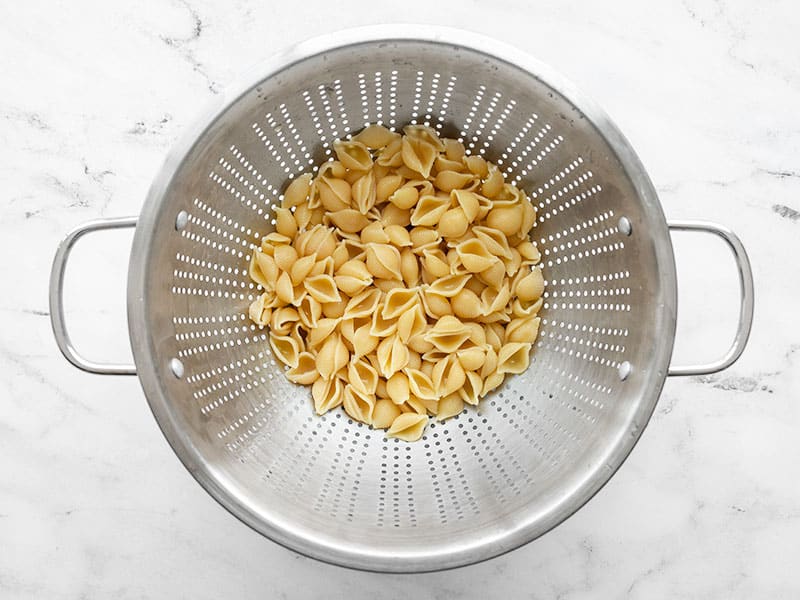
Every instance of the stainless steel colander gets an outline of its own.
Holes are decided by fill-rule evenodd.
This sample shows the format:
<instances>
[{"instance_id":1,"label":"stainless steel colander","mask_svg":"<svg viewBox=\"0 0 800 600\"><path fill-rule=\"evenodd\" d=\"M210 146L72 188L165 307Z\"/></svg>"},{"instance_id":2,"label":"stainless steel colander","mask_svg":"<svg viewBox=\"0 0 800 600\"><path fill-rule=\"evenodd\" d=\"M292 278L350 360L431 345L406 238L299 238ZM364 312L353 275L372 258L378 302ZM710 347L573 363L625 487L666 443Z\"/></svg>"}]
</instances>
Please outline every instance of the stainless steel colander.
<instances>
[{"instance_id":1,"label":"stainless steel colander","mask_svg":"<svg viewBox=\"0 0 800 600\"><path fill-rule=\"evenodd\" d=\"M345 566L384 571L427 571L467 564L503 553L541 535L581 507L616 471L646 426L667 375L712 373L728 366L741 354L750 331L753 303L752 276L740 241L724 227L707 223L666 223L651 182L630 146L609 119L559 75L521 53L474 34L420 26L359 29L303 43L260 68L243 85L220 97L217 107L179 142L154 182L140 217L90 222L72 232L58 248L51 281L51 311L56 338L63 353L76 366L95 373L138 374L155 417L179 458L207 491L238 518L266 536L303 554ZM248 322L247 306L257 293L247 274L248 256L272 225L271 213L288 179L331 157L331 142L373 122L399 127L407 123L427 123L501 166L509 179L526 189L539 212L533 235L542 252L547 288L540 334L528 372L511 378L478 407L444 423L433 423L422 440L411 444L388 438L338 412L314 417L308 389L288 383L270 352L266 332ZM76 353L66 333L61 296L65 262L75 241L88 231L136 226L128 283L129 328L136 367L93 363ZM720 235L733 249L741 281L742 304L735 342L722 359L709 365L670 367L676 320L676 279L669 228L705 231Z\"/></svg>"}]
</instances>

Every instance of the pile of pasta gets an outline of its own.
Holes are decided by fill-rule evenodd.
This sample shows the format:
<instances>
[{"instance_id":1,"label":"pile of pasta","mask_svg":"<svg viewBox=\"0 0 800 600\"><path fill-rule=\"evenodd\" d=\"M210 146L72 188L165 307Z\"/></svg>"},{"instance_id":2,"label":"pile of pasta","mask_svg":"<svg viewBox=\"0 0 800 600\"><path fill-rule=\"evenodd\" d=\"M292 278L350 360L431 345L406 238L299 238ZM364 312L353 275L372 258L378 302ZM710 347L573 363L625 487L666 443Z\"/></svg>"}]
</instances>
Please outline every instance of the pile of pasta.
<instances>
[{"instance_id":1,"label":"pile of pasta","mask_svg":"<svg viewBox=\"0 0 800 600\"><path fill-rule=\"evenodd\" d=\"M287 366L286 377L294 383L310 385L314 408L319 415L341 406L352 419L389 431L387 435L411 441L421 438L430 415L442 420L458 414L499 386L507 375L521 373L529 366L530 351L538 333L544 285L538 250L528 237L537 213L524 191L505 181L499 168L478 155L468 155L458 140L440 138L431 127L407 125L402 134L372 124L353 137L333 143L336 158L321 165L316 176L304 173L289 184L275 213L275 231L264 236L250 261L249 276L264 289L248 310L252 322L269 327L269 341L275 357Z\"/></svg>"}]
</instances>

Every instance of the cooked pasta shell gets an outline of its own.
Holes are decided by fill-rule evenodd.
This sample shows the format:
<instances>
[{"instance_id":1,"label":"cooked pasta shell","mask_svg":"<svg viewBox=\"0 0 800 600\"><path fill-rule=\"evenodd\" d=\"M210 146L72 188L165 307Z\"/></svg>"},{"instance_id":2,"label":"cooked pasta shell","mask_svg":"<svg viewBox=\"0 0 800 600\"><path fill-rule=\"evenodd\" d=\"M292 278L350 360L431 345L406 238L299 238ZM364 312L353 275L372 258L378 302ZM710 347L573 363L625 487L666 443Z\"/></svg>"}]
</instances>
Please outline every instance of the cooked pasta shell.
<instances>
[{"instance_id":1,"label":"cooked pasta shell","mask_svg":"<svg viewBox=\"0 0 800 600\"><path fill-rule=\"evenodd\" d=\"M374 288L370 288L364 290L349 300L345 308L342 319L350 319L366 317L370 317L377 310L382 294L380 290Z\"/></svg>"},{"instance_id":2,"label":"cooked pasta shell","mask_svg":"<svg viewBox=\"0 0 800 600\"><path fill-rule=\"evenodd\" d=\"M309 278L310 277L321 275L327 275L332 277L334 272L334 264L332 256L325 257L327 258L317 260L317 261L312 268L309 274Z\"/></svg>"},{"instance_id":3,"label":"cooked pasta shell","mask_svg":"<svg viewBox=\"0 0 800 600\"><path fill-rule=\"evenodd\" d=\"M251 320L258 325L267 325L270 321L272 313L272 301L275 297L274 292L266 292L259 295L249 306L248 313Z\"/></svg>"},{"instance_id":4,"label":"cooked pasta shell","mask_svg":"<svg viewBox=\"0 0 800 600\"><path fill-rule=\"evenodd\" d=\"M403 288L405 284L401 281L397 280L377 279L374 284L376 288L380 290L386 294L393 289L398 288Z\"/></svg>"},{"instance_id":5,"label":"cooked pasta shell","mask_svg":"<svg viewBox=\"0 0 800 600\"><path fill-rule=\"evenodd\" d=\"M288 208L275 208L276 231L282 235L293 238L297 232L298 226L292 213Z\"/></svg>"},{"instance_id":6,"label":"cooked pasta shell","mask_svg":"<svg viewBox=\"0 0 800 600\"><path fill-rule=\"evenodd\" d=\"M474 406L478 404L483 388L483 381L478 374L472 371L467 371L464 383L457 391L462 400L466 403Z\"/></svg>"},{"instance_id":7,"label":"cooked pasta shell","mask_svg":"<svg viewBox=\"0 0 800 600\"><path fill-rule=\"evenodd\" d=\"M317 357L317 369L323 379L328 379L347 365L350 355L340 335L336 334L328 337L321 345Z\"/></svg>"},{"instance_id":8,"label":"cooked pasta shell","mask_svg":"<svg viewBox=\"0 0 800 600\"><path fill-rule=\"evenodd\" d=\"M415 412L410 412L401 414L395 418L387 432L387 437L394 437L409 442L415 441L421 438L428 421L428 416L418 414Z\"/></svg>"},{"instance_id":9,"label":"cooked pasta shell","mask_svg":"<svg viewBox=\"0 0 800 600\"><path fill-rule=\"evenodd\" d=\"M340 163L347 169L358 171L368 171L372 166L372 157L366 145L357 140L345 141L338 140L333 143L334 150Z\"/></svg>"},{"instance_id":10,"label":"cooked pasta shell","mask_svg":"<svg viewBox=\"0 0 800 600\"><path fill-rule=\"evenodd\" d=\"M436 415L438 421L443 421L458 415L464 410L464 402L458 392L444 397L438 403Z\"/></svg>"},{"instance_id":11,"label":"cooked pasta shell","mask_svg":"<svg viewBox=\"0 0 800 600\"><path fill-rule=\"evenodd\" d=\"M334 271L338 270L342 265L350 259L350 253L348 247L347 240L343 240L343 243L339 243L331 255L333 262ZM360 244L360 242L354 242L350 242Z\"/></svg>"},{"instance_id":12,"label":"cooked pasta shell","mask_svg":"<svg viewBox=\"0 0 800 600\"><path fill-rule=\"evenodd\" d=\"M316 359L310 352L301 352L298 356L297 366L290 368L286 373L286 378L293 382L304 385L311 385L319 378L319 374L316 368Z\"/></svg>"},{"instance_id":13,"label":"cooked pasta shell","mask_svg":"<svg viewBox=\"0 0 800 600\"><path fill-rule=\"evenodd\" d=\"M401 252L401 273L403 281L408 287L413 287L419 284L419 264L416 256L410 248L404 248Z\"/></svg>"},{"instance_id":14,"label":"cooked pasta shell","mask_svg":"<svg viewBox=\"0 0 800 600\"><path fill-rule=\"evenodd\" d=\"M443 278L450 275L450 266L444 253L438 248L423 250L422 266L423 268L423 275L427 275L431 282L439 278Z\"/></svg>"},{"instance_id":15,"label":"cooked pasta shell","mask_svg":"<svg viewBox=\"0 0 800 600\"><path fill-rule=\"evenodd\" d=\"M342 297L341 301L335 302L322 303L322 314L327 318L340 318L343 316L346 305L349 300L347 297Z\"/></svg>"},{"instance_id":16,"label":"cooked pasta shell","mask_svg":"<svg viewBox=\"0 0 800 600\"><path fill-rule=\"evenodd\" d=\"M443 170L438 172L433 182L435 187L445 192L450 192L455 189L460 189L466 187L473 181L474 177L471 173L462 173L451 170Z\"/></svg>"},{"instance_id":17,"label":"cooked pasta shell","mask_svg":"<svg viewBox=\"0 0 800 600\"><path fill-rule=\"evenodd\" d=\"M469 272L474 273L479 273L489 268L499 260L490 253L483 242L477 238L473 238L460 243L456 247L456 251L462 263Z\"/></svg>"},{"instance_id":18,"label":"cooked pasta shell","mask_svg":"<svg viewBox=\"0 0 800 600\"><path fill-rule=\"evenodd\" d=\"M279 276L275 285L275 294L280 301L285 304L293 304L297 296L295 292L295 288L292 284L289 274L283 271Z\"/></svg>"},{"instance_id":19,"label":"cooked pasta shell","mask_svg":"<svg viewBox=\"0 0 800 600\"><path fill-rule=\"evenodd\" d=\"M387 203L382 207L380 220L387 225L399 225L405 227L410 225L410 221L411 211L408 209L401 209L390 203Z\"/></svg>"},{"instance_id":20,"label":"cooked pasta shell","mask_svg":"<svg viewBox=\"0 0 800 600\"><path fill-rule=\"evenodd\" d=\"M495 207L490 210L485 219L486 225L491 228L498 230L509 236L517 233L520 229L520 224L522 221L522 209L521 204L507 207Z\"/></svg>"},{"instance_id":21,"label":"cooked pasta shell","mask_svg":"<svg viewBox=\"0 0 800 600\"><path fill-rule=\"evenodd\" d=\"M487 344L484 348L486 353L484 362L479 373L482 379L486 379L490 374L496 371L498 362L498 357L496 351L492 346Z\"/></svg>"},{"instance_id":22,"label":"cooked pasta shell","mask_svg":"<svg viewBox=\"0 0 800 600\"><path fill-rule=\"evenodd\" d=\"M386 399L380 399L375 402L372 417L372 426L378 429L385 429L391 426L392 422L401 414L401 409L390 400Z\"/></svg>"},{"instance_id":23,"label":"cooked pasta shell","mask_svg":"<svg viewBox=\"0 0 800 600\"><path fill-rule=\"evenodd\" d=\"M419 193L415 187L406 185L398 189L387 198L389 202L398 208L403 209L409 209L413 207L417 204L419 197Z\"/></svg>"},{"instance_id":24,"label":"cooked pasta shell","mask_svg":"<svg viewBox=\"0 0 800 600\"><path fill-rule=\"evenodd\" d=\"M466 379L466 373L460 363L455 356L452 355L447 358L439 361L434 365L431 377L432 382L440 396L445 396L454 392L458 392L465 383Z\"/></svg>"},{"instance_id":25,"label":"cooked pasta shell","mask_svg":"<svg viewBox=\"0 0 800 600\"><path fill-rule=\"evenodd\" d=\"M504 373L512 373L517 374L526 370L529 364L530 356L531 343L510 342L503 345L498 352L498 362L497 371Z\"/></svg>"},{"instance_id":26,"label":"cooked pasta shell","mask_svg":"<svg viewBox=\"0 0 800 600\"><path fill-rule=\"evenodd\" d=\"M487 269L478 274L478 278L488 286L498 290L506 282L506 269L504 263L498 259Z\"/></svg>"},{"instance_id":27,"label":"cooked pasta shell","mask_svg":"<svg viewBox=\"0 0 800 600\"><path fill-rule=\"evenodd\" d=\"M384 227L384 232L388 238L388 242L399 248L403 248L412 246L412 244L408 230L402 226L394 224L389 224Z\"/></svg>"},{"instance_id":28,"label":"cooked pasta shell","mask_svg":"<svg viewBox=\"0 0 800 600\"><path fill-rule=\"evenodd\" d=\"M292 307L282 307L274 310L272 313L270 324L271 331L278 335L287 335L290 333L293 326L299 319L298 311Z\"/></svg>"},{"instance_id":29,"label":"cooked pasta shell","mask_svg":"<svg viewBox=\"0 0 800 600\"><path fill-rule=\"evenodd\" d=\"M394 279L402 281L402 275L400 269L400 254L397 248L388 244L381 244L371 243L366 245L366 261L367 267L371 274L375 277L386 279Z\"/></svg>"},{"instance_id":30,"label":"cooked pasta shell","mask_svg":"<svg viewBox=\"0 0 800 600\"><path fill-rule=\"evenodd\" d=\"M343 210L329 213L330 221L338 228L347 233L355 233L360 231L369 224L368 220L360 211L353 209L345 209Z\"/></svg>"},{"instance_id":31,"label":"cooked pasta shell","mask_svg":"<svg viewBox=\"0 0 800 600\"><path fill-rule=\"evenodd\" d=\"M280 270L285 271L289 271L294 264L298 259L298 253L296 249L290 245L280 245L275 247L273 256L275 263Z\"/></svg>"},{"instance_id":32,"label":"cooked pasta shell","mask_svg":"<svg viewBox=\"0 0 800 600\"><path fill-rule=\"evenodd\" d=\"M408 168L426 178L430 176L431 170L438 154L436 148L426 140L417 138L403 137L402 142L401 154L403 162Z\"/></svg>"},{"instance_id":33,"label":"cooked pasta shell","mask_svg":"<svg viewBox=\"0 0 800 600\"><path fill-rule=\"evenodd\" d=\"M439 155L434 163L434 170L438 173L445 171L453 171L457 173L464 173L466 169L463 163L460 159L456 160L451 160L444 155ZM474 177L473 180L474 185Z\"/></svg>"},{"instance_id":34,"label":"cooked pasta shell","mask_svg":"<svg viewBox=\"0 0 800 600\"><path fill-rule=\"evenodd\" d=\"M415 306L400 315L397 321L397 333L401 340L406 343L414 336L423 333L427 327L427 321L423 307L418 301Z\"/></svg>"},{"instance_id":35,"label":"cooked pasta shell","mask_svg":"<svg viewBox=\"0 0 800 600\"><path fill-rule=\"evenodd\" d=\"M372 243L386 244L390 242L390 238L384 229L383 224L379 221L375 221L366 226L360 233L360 239L363 244Z\"/></svg>"},{"instance_id":36,"label":"cooked pasta shell","mask_svg":"<svg viewBox=\"0 0 800 600\"><path fill-rule=\"evenodd\" d=\"M531 261L534 265L540 261L540 253L537 247L531 242L527 240L520 243L516 248L524 261Z\"/></svg>"},{"instance_id":37,"label":"cooked pasta shell","mask_svg":"<svg viewBox=\"0 0 800 600\"><path fill-rule=\"evenodd\" d=\"M345 209L350 207L352 195L351 185L343 179L324 177L318 177L316 181L316 186L319 196L319 200L324 209L331 212Z\"/></svg>"},{"instance_id":38,"label":"cooked pasta shell","mask_svg":"<svg viewBox=\"0 0 800 600\"><path fill-rule=\"evenodd\" d=\"M438 247L441 238L436 230L425 227L414 227L410 232L410 238L413 245L413 249L416 254L423 254L426 249L432 249Z\"/></svg>"},{"instance_id":39,"label":"cooked pasta shell","mask_svg":"<svg viewBox=\"0 0 800 600\"><path fill-rule=\"evenodd\" d=\"M451 198L457 206L461 208L469 223L472 223L477 218L480 211L480 201L478 195L471 191L467 190L456 189L451 192Z\"/></svg>"},{"instance_id":40,"label":"cooked pasta shell","mask_svg":"<svg viewBox=\"0 0 800 600\"><path fill-rule=\"evenodd\" d=\"M454 296L463 290L471 276L468 274L463 274L459 275L449 275L439 278L426 289L429 293L449 298Z\"/></svg>"},{"instance_id":41,"label":"cooked pasta shell","mask_svg":"<svg viewBox=\"0 0 800 600\"><path fill-rule=\"evenodd\" d=\"M530 273L521 278L517 283L515 289L515 293L521 302L531 302L541 297L544 290L544 282L541 269L537 268L533 268Z\"/></svg>"},{"instance_id":42,"label":"cooked pasta shell","mask_svg":"<svg viewBox=\"0 0 800 600\"><path fill-rule=\"evenodd\" d=\"M317 348L334 332L340 321L339 319L331 318L319 318L315 327L310 329L308 337L308 346L311 348Z\"/></svg>"},{"instance_id":43,"label":"cooked pasta shell","mask_svg":"<svg viewBox=\"0 0 800 600\"><path fill-rule=\"evenodd\" d=\"M435 387L429 376L420 370L415 368L407 368L405 371L411 393L422 399L436 400L439 396Z\"/></svg>"},{"instance_id":44,"label":"cooked pasta shell","mask_svg":"<svg viewBox=\"0 0 800 600\"><path fill-rule=\"evenodd\" d=\"M445 152L445 144L434 129L427 125L409 124L404 127L403 131L406 137L410 139L417 139L422 140L430 144L438 152Z\"/></svg>"},{"instance_id":45,"label":"cooked pasta shell","mask_svg":"<svg viewBox=\"0 0 800 600\"><path fill-rule=\"evenodd\" d=\"M391 131L382 125L371 124L360 131L357 135L353 136L353 140L359 142L372 149L378 149L383 148L395 139L399 139L399 134Z\"/></svg>"},{"instance_id":46,"label":"cooked pasta shell","mask_svg":"<svg viewBox=\"0 0 800 600\"><path fill-rule=\"evenodd\" d=\"M538 317L523 317L514 319L506 326L505 335L505 341L510 342L531 343L535 341L537 337L541 319Z\"/></svg>"},{"instance_id":47,"label":"cooked pasta shell","mask_svg":"<svg viewBox=\"0 0 800 600\"><path fill-rule=\"evenodd\" d=\"M485 349L479 346L474 346L472 347L458 350L456 354L458 360L466 371L477 371L484 365L486 358L486 353Z\"/></svg>"},{"instance_id":48,"label":"cooked pasta shell","mask_svg":"<svg viewBox=\"0 0 800 600\"><path fill-rule=\"evenodd\" d=\"M356 360L351 360L348 366L348 379L353 388L366 395L374 395L376 390L379 377L378 373L364 358Z\"/></svg>"},{"instance_id":49,"label":"cooked pasta shell","mask_svg":"<svg viewBox=\"0 0 800 600\"><path fill-rule=\"evenodd\" d=\"M343 396L343 406L346 413L352 418L356 420L367 424L371 423L374 406L377 398L372 394L367 394L355 389L351 384L345 385Z\"/></svg>"},{"instance_id":50,"label":"cooked pasta shell","mask_svg":"<svg viewBox=\"0 0 800 600\"><path fill-rule=\"evenodd\" d=\"M297 367L299 356L301 349L296 341L290 335L276 335L270 332L269 339L270 345L273 351L274 356L281 362L286 365L292 367Z\"/></svg>"},{"instance_id":51,"label":"cooked pasta shell","mask_svg":"<svg viewBox=\"0 0 800 600\"><path fill-rule=\"evenodd\" d=\"M403 413L412 412L416 413L420 415L427 415L427 408L425 402L420 399L413 396L410 396L408 400L404 404L399 407Z\"/></svg>"},{"instance_id":52,"label":"cooked pasta shell","mask_svg":"<svg viewBox=\"0 0 800 600\"><path fill-rule=\"evenodd\" d=\"M308 199L311 186L312 174L306 173L293 180L286 188L282 204L284 208L290 208L301 205Z\"/></svg>"},{"instance_id":53,"label":"cooked pasta shell","mask_svg":"<svg viewBox=\"0 0 800 600\"><path fill-rule=\"evenodd\" d=\"M425 195L420 197L411 215L411 224L415 226L421 226L432 227L436 225L441 217L450 207L450 201L449 197L443 197L432 195Z\"/></svg>"},{"instance_id":54,"label":"cooked pasta shell","mask_svg":"<svg viewBox=\"0 0 800 600\"><path fill-rule=\"evenodd\" d=\"M511 248L510 251L511 255L511 259L502 259L504 263L506 269L506 273L510 278L517 274L522 264L521 256L515 248Z\"/></svg>"},{"instance_id":55,"label":"cooked pasta shell","mask_svg":"<svg viewBox=\"0 0 800 600\"><path fill-rule=\"evenodd\" d=\"M447 159L451 161L462 161L466 151L464 145L456 139L451 139L447 138L442 140L444 147L444 152Z\"/></svg>"},{"instance_id":56,"label":"cooked pasta shell","mask_svg":"<svg viewBox=\"0 0 800 600\"><path fill-rule=\"evenodd\" d=\"M353 350L353 357L356 358L370 354L377 346L380 340L380 338L372 334L370 325L364 325L355 329L352 342Z\"/></svg>"},{"instance_id":57,"label":"cooked pasta shell","mask_svg":"<svg viewBox=\"0 0 800 600\"><path fill-rule=\"evenodd\" d=\"M298 227L301 231L306 229L311 222L312 216L312 211L307 202L304 202L295 208L294 217Z\"/></svg>"},{"instance_id":58,"label":"cooked pasta shell","mask_svg":"<svg viewBox=\"0 0 800 600\"><path fill-rule=\"evenodd\" d=\"M522 220L519 231L520 235L526 236L532 228L535 223L537 213L536 209L527 197L525 197L521 204L522 204Z\"/></svg>"},{"instance_id":59,"label":"cooked pasta shell","mask_svg":"<svg viewBox=\"0 0 800 600\"><path fill-rule=\"evenodd\" d=\"M313 382L312 389L312 396L316 413L321 415L341 405L344 399L344 384L341 379L335 377L327 380L320 378Z\"/></svg>"},{"instance_id":60,"label":"cooked pasta shell","mask_svg":"<svg viewBox=\"0 0 800 600\"><path fill-rule=\"evenodd\" d=\"M470 331L460 320L453 316L445 315L438 320L433 327L426 332L423 337L441 351L450 353L455 352L470 335Z\"/></svg>"},{"instance_id":61,"label":"cooked pasta shell","mask_svg":"<svg viewBox=\"0 0 800 600\"><path fill-rule=\"evenodd\" d=\"M302 249L302 254L307 255L316 254L319 260L323 259L332 255L337 246L337 242L334 230L323 225L318 225L308 231L308 236Z\"/></svg>"},{"instance_id":62,"label":"cooked pasta shell","mask_svg":"<svg viewBox=\"0 0 800 600\"><path fill-rule=\"evenodd\" d=\"M512 254L506 237L504 233L496 229L490 227L480 226L476 226L471 229L475 235L484 245L491 254L508 259L512 258Z\"/></svg>"},{"instance_id":63,"label":"cooked pasta shell","mask_svg":"<svg viewBox=\"0 0 800 600\"><path fill-rule=\"evenodd\" d=\"M395 373L387 379L386 386L387 393L392 402L398 405L402 404L409 400L410 395L409 384L409 380L405 373L401 371Z\"/></svg>"},{"instance_id":64,"label":"cooked pasta shell","mask_svg":"<svg viewBox=\"0 0 800 600\"><path fill-rule=\"evenodd\" d=\"M385 320L397 319L405 313L418 305L420 301L417 288L396 288L389 291L386 296L381 311L381 315Z\"/></svg>"},{"instance_id":65,"label":"cooked pasta shell","mask_svg":"<svg viewBox=\"0 0 800 600\"><path fill-rule=\"evenodd\" d=\"M370 331L371 335L383 338L393 335L397 329L397 319L384 319L382 315L382 302L374 313L373 312Z\"/></svg>"},{"instance_id":66,"label":"cooked pasta shell","mask_svg":"<svg viewBox=\"0 0 800 600\"><path fill-rule=\"evenodd\" d=\"M273 246L286 245L291 243L292 239L276 232L272 232L261 238L261 245L262 251L266 251L266 248L271 245Z\"/></svg>"},{"instance_id":67,"label":"cooked pasta shell","mask_svg":"<svg viewBox=\"0 0 800 600\"><path fill-rule=\"evenodd\" d=\"M448 298L440 294L431 292L430 289L423 289L420 294L422 300L422 304L426 314L433 319L438 319L446 315L452 315L452 308Z\"/></svg>"},{"instance_id":68,"label":"cooked pasta shell","mask_svg":"<svg viewBox=\"0 0 800 600\"><path fill-rule=\"evenodd\" d=\"M356 207L360 214L365 215L373 208L376 202L377 194L376 181L373 173L370 171L360 177L353 183L351 193L353 205Z\"/></svg>"},{"instance_id":69,"label":"cooked pasta shell","mask_svg":"<svg viewBox=\"0 0 800 600\"><path fill-rule=\"evenodd\" d=\"M399 136L386 145L378 154L378 156L375 162L381 166L397 168L403 164L402 151L402 138Z\"/></svg>"},{"instance_id":70,"label":"cooked pasta shell","mask_svg":"<svg viewBox=\"0 0 800 600\"><path fill-rule=\"evenodd\" d=\"M450 239L461 238L467 232L469 225L469 221L463 210L459 207L455 207L447 210L441 217L436 231L443 237Z\"/></svg>"},{"instance_id":71,"label":"cooked pasta shell","mask_svg":"<svg viewBox=\"0 0 800 600\"><path fill-rule=\"evenodd\" d=\"M470 172L479 177L484 178L488 176L488 163L483 157L476 155L472 155L470 156L464 156L462 159L463 163Z\"/></svg>"},{"instance_id":72,"label":"cooked pasta shell","mask_svg":"<svg viewBox=\"0 0 800 600\"><path fill-rule=\"evenodd\" d=\"M483 314L483 308L480 297L468 289L464 288L453 297L450 302L454 314L461 319L475 319Z\"/></svg>"},{"instance_id":73,"label":"cooked pasta shell","mask_svg":"<svg viewBox=\"0 0 800 600\"><path fill-rule=\"evenodd\" d=\"M388 378L405 367L408 364L409 354L408 348L402 342L396 334L384 339L378 344L376 352L378 360L379 371L384 377Z\"/></svg>"},{"instance_id":74,"label":"cooked pasta shell","mask_svg":"<svg viewBox=\"0 0 800 600\"><path fill-rule=\"evenodd\" d=\"M503 372L495 371L487 376L483 381L483 385L482 390L480 395L482 397L499 387L503 383L505 376Z\"/></svg>"},{"instance_id":75,"label":"cooked pasta shell","mask_svg":"<svg viewBox=\"0 0 800 600\"><path fill-rule=\"evenodd\" d=\"M487 173L481 186L481 194L489 198L494 198L502 191L504 183L504 178L502 173L494 164L488 163L487 166Z\"/></svg>"},{"instance_id":76,"label":"cooked pasta shell","mask_svg":"<svg viewBox=\"0 0 800 600\"><path fill-rule=\"evenodd\" d=\"M388 200L402 185L404 180L402 176L395 174L389 174L376 180L376 202L380 203Z\"/></svg>"},{"instance_id":77,"label":"cooked pasta shell","mask_svg":"<svg viewBox=\"0 0 800 600\"><path fill-rule=\"evenodd\" d=\"M309 274L317 261L317 254L310 254L312 255L305 256L296 260L289 270L291 282L293 286L300 285Z\"/></svg>"},{"instance_id":78,"label":"cooked pasta shell","mask_svg":"<svg viewBox=\"0 0 800 600\"><path fill-rule=\"evenodd\" d=\"M306 278L303 284L308 293L316 300L321 303L337 302L341 300L340 294L333 277L327 274L321 274L315 276Z\"/></svg>"},{"instance_id":79,"label":"cooked pasta shell","mask_svg":"<svg viewBox=\"0 0 800 600\"><path fill-rule=\"evenodd\" d=\"M504 310L507 306L511 298L511 294L507 281L498 290L488 287L482 291L481 298L482 311L484 315L489 315Z\"/></svg>"}]
</instances>

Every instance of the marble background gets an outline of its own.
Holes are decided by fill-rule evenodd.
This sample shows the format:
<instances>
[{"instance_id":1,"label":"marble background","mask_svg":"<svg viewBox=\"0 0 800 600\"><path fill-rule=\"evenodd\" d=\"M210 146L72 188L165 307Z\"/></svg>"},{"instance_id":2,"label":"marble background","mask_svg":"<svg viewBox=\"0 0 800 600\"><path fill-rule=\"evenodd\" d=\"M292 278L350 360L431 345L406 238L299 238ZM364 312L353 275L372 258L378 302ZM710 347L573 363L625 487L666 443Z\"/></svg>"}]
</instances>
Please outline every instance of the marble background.
<instances>
[{"instance_id":1,"label":"marble background","mask_svg":"<svg viewBox=\"0 0 800 600\"><path fill-rule=\"evenodd\" d=\"M798 598L800 594L800 339L796 307L800 291L796 255L800 245L800 9L791 1L713 0L531 3L511 0L492 8L480 1L386 3L308 1L298 5L253 1L176 0L132 3L30 0L0 3L0 447L0 598L391 598L395 597L634 598ZM736 366L716 376L669 380L649 429L619 473L583 510L547 536L509 555L467 569L416 576L390 576L347 571L298 556L258 536L225 512L198 487L171 452L153 420L136 379L93 376L74 370L59 354L51 336L47 299L49 266L58 240L74 225L92 218L136 214L166 150L207 101L249 65L301 39L348 26L400 20L455 25L501 38L560 69L608 110L639 152L657 187L669 218L711 218L729 225L741 235L753 262L757 292L754 330L748 349ZM676 361L712 359L731 339L737 311L735 271L728 252L717 240L682 234L675 237L681 292ZM98 235L76 249L66 291L70 325L77 343L89 356L125 360L129 357L124 316L124 284L130 234Z\"/></svg>"}]
</instances>

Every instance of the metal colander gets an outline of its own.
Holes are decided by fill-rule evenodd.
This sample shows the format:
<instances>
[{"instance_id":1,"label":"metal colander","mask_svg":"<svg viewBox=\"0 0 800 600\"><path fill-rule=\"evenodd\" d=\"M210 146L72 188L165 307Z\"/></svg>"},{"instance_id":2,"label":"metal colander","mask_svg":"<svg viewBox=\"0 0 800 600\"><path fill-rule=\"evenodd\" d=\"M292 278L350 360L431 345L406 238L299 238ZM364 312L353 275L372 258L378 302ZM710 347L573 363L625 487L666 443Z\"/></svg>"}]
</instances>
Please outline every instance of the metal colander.
<instances>
[{"instance_id":1,"label":"metal colander","mask_svg":"<svg viewBox=\"0 0 800 600\"><path fill-rule=\"evenodd\" d=\"M742 353L752 318L752 283L746 255L737 238L721 226L683 222L676 227L705 230L723 236L733 248L741 276L742 306L735 344L722 359L711 365L669 368L676 320L676 278L669 230L652 185L632 149L607 117L552 71L516 51L475 35L428 27L383 27L349 31L302 44L262 67L240 87L222 96L217 107L175 147L154 183L140 217L88 223L69 234L57 253L51 283L51 303L55 336L68 359L85 370L106 373L138 373L154 415L176 453L204 488L237 517L269 538L307 555L346 566L385 571L425 571L457 566L494 556L534 539L572 514L610 478L634 445L652 413L667 374L709 373L726 367ZM428 123L445 136L462 138L469 151L497 163L509 179L526 190L539 211L532 237L539 246L547 283L540 332L529 369L456 418L430 425L421 441L407 444L351 420L341 411L314 416L309 389L288 383L270 351L266 330L250 324L246 309L258 292L247 275L248 255L273 226L271 207L278 203L286 181L332 157L331 142L376 121L398 128L408 123ZM61 296L65 260L75 240L90 230L136 225L128 285L129 328L136 367L101 364L79 357L67 338Z\"/></svg>"}]
</instances>

